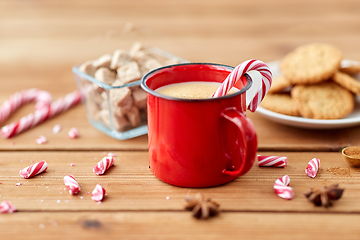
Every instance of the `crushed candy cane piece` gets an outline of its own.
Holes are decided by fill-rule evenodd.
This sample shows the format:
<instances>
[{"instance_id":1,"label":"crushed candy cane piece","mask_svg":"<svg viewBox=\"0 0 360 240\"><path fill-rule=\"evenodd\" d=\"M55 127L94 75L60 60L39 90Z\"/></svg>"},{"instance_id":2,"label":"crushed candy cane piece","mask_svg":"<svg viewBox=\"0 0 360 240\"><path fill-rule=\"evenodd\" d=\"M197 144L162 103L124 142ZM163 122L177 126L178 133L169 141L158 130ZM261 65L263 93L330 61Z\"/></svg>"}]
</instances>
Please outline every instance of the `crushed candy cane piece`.
<instances>
[{"instance_id":1,"label":"crushed candy cane piece","mask_svg":"<svg viewBox=\"0 0 360 240\"><path fill-rule=\"evenodd\" d=\"M39 162L29 166L21 170L20 170L19 174L24 178L29 178L41 173L47 170L48 166L46 162L43 160Z\"/></svg>"},{"instance_id":2,"label":"crushed candy cane piece","mask_svg":"<svg viewBox=\"0 0 360 240\"><path fill-rule=\"evenodd\" d=\"M17 211L16 207L9 202L7 201L3 201L0 205L0 213L12 213L16 211Z\"/></svg>"},{"instance_id":3,"label":"crushed candy cane piece","mask_svg":"<svg viewBox=\"0 0 360 240\"><path fill-rule=\"evenodd\" d=\"M93 190L91 194L91 198L95 201L102 201L105 195L106 191L101 185L97 184L94 190Z\"/></svg>"},{"instance_id":4,"label":"crushed candy cane piece","mask_svg":"<svg viewBox=\"0 0 360 240\"><path fill-rule=\"evenodd\" d=\"M106 170L108 170L114 163L114 158L112 157L104 157L103 159L98 162L96 166L94 166L93 171L95 174L100 175L104 174Z\"/></svg>"},{"instance_id":5,"label":"crushed candy cane piece","mask_svg":"<svg viewBox=\"0 0 360 240\"><path fill-rule=\"evenodd\" d=\"M64 178L64 182L68 189L70 194L74 195L80 192L80 188L81 189L78 183L75 178L71 175L66 175Z\"/></svg>"},{"instance_id":6,"label":"crushed candy cane piece","mask_svg":"<svg viewBox=\"0 0 360 240\"><path fill-rule=\"evenodd\" d=\"M290 178L288 175L284 175L284 176L276 180L274 184L274 189L278 196L285 199L289 199L289 200L293 198L294 192L292 188L290 187L289 186L290 182Z\"/></svg>"},{"instance_id":7,"label":"crushed candy cane piece","mask_svg":"<svg viewBox=\"0 0 360 240\"><path fill-rule=\"evenodd\" d=\"M16 183L15 186L19 186L23 184L20 182L18 183Z\"/></svg>"},{"instance_id":8,"label":"crushed candy cane piece","mask_svg":"<svg viewBox=\"0 0 360 240\"><path fill-rule=\"evenodd\" d=\"M59 124L58 124L54 126L52 130L53 134L56 134L60 132L62 128L63 127Z\"/></svg>"},{"instance_id":9,"label":"crushed candy cane piece","mask_svg":"<svg viewBox=\"0 0 360 240\"><path fill-rule=\"evenodd\" d=\"M36 139L36 143L40 145L43 144L47 142L47 138L45 136L41 135Z\"/></svg>"},{"instance_id":10,"label":"crushed candy cane piece","mask_svg":"<svg viewBox=\"0 0 360 240\"><path fill-rule=\"evenodd\" d=\"M320 159L316 158L314 158L310 160L305 170L305 172L309 177L314 178L316 177L314 176L316 176L320 166Z\"/></svg>"},{"instance_id":11,"label":"crushed candy cane piece","mask_svg":"<svg viewBox=\"0 0 360 240\"><path fill-rule=\"evenodd\" d=\"M79 133L77 129L75 128L71 128L68 133L68 137L72 139L78 138L79 137Z\"/></svg>"},{"instance_id":12,"label":"crushed candy cane piece","mask_svg":"<svg viewBox=\"0 0 360 240\"><path fill-rule=\"evenodd\" d=\"M287 157L281 156L266 156L258 155L258 163L259 167L285 167L287 164Z\"/></svg>"},{"instance_id":13,"label":"crushed candy cane piece","mask_svg":"<svg viewBox=\"0 0 360 240\"><path fill-rule=\"evenodd\" d=\"M75 166L75 163L71 163L70 166Z\"/></svg>"}]
</instances>

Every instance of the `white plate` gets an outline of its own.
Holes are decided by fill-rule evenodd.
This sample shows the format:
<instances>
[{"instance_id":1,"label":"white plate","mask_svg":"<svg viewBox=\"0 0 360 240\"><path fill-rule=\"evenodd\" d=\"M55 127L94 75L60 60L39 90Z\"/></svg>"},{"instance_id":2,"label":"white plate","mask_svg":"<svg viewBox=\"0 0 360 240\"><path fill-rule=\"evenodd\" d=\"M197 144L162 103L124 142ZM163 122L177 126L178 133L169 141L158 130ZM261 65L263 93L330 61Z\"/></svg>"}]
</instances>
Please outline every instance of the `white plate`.
<instances>
[{"instance_id":1,"label":"white plate","mask_svg":"<svg viewBox=\"0 0 360 240\"><path fill-rule=\"evenodd\" d=\"M350 127L360 125L360 96L356 96L355 101L355 107L352 113L346 117L341 119L331 120L322 120L312 119L300 117L296 117L280 114L263 108L259 106L256 111L264 117L275 122L286 125L291 126L302 128L315 129L334 129ZM268 65L271 70L273 74L273 77L278 77L281 73L279 67L279 61L269 62ZM343 60L341 64L343 66L347 66L354 62L350 60ZM357 79L360 80L360 76L358 74Z\"/></svg>"}]
</instances>

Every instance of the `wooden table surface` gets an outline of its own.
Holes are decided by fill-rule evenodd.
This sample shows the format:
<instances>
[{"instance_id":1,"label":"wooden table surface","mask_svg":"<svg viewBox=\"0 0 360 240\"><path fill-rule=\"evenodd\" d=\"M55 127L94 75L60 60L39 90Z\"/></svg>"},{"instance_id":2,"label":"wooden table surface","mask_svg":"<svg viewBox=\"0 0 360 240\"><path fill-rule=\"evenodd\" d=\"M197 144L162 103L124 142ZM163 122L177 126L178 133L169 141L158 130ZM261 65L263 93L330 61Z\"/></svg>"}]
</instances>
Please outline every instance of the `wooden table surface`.
<instances>
[{"instance_id":1,"label":"wooden table surface","mask_svg":"<svg viewBox=\"0 0 360 240\"><path fill-rule=\"evenodd\" d=\"M288 166L284 168L259 168L256 162L250 172L228 184L214 188L196 189L173 187L156 179L148 168L147 135L123 141L113 139L94 128L86 119L84 106L79 105L69 111L11 139L0 139L0 201L8 200L17 207L18 212L0 215L0 239L90 239L94 238L121 239L345 239L360 239L360 171L347 165L339 152L345 146L360 146L360 126L336 130L308 130L285 126L266 120L257 113L248 113L256 128L258 136L258 154L267 155L288 156ZM156 46L192 62L212 62L235 65L252 57L267 62L280 59L293 48L306 43L325 42L333 44L340 48L347 59L360 60L360 0L271 0L248 1L240 0L203 0L103 1L97 0L51 1L39 0L27 1L1 0L0 8L0 104L21 89L37 88L49 91L55 100L77 88L71 70L74 65L120 48L127 49L137 40L148 46ZM218 216L207 220L197 220L184 210L184 197L200 192L220 204L222 210ZM317 187L337 183L345 190L342 198L329 208L314 207L302 194L311 187ZM273 181L286 174L290 176L295 195L292 200L283 200L274 193ZM18 173L21 168L45 159L50 167L45 173L30 179L22 179ZM92 167L109 152L116 153L116 164L103 176L99 177L92 173ZM73 196L67 193L62 179L67 173L76 176L82 188L80 194ZM321 159L321 167L316 179L310 179L304 172L307 162L314 157ZM107 196L101 204L94 202L88 194L98 182L107 190ZM29 104L10 117L4 124L8 124L33 111L33 104ZM79 129L80 138L71 140L66 135L71 126ZM34 142L39 135L45 135L49 142L40 146ZM64 129L58 134L52 134L52 126L60 123ZM15 186L19 181L23 185Z\"/></svg>"}]
</instances>

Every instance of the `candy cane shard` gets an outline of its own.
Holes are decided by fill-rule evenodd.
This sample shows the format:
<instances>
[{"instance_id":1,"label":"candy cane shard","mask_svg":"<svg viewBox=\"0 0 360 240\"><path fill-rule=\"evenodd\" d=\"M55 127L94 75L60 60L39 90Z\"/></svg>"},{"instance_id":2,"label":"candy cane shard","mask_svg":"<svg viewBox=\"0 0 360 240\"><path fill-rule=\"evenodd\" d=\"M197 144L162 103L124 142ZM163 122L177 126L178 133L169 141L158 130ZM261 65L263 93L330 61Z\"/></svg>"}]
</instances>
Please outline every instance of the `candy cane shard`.
<instances>
[{"instance_id":1,"label":"candy cane shard","mask_svg":"<svg viewBox=\"0 0 360 240\"><path fill-rule=\"evenodd\" d=\"M14 136L36 126L41 123L60 114L77 105L81 100L81 95L79 91L75 91L68 94L64 97L57 100L53 102L47 107L43 107L28 115L22 118L18 121L5 126L1 128L1 133L4 138L9 138Z\"/></svg>"},{"instance_id":2,"label":"candy cane shard","mask_svg":"<svg viewBox=\"0 0 360 240\"><path fill-rule=\"evenodd\" d=\"M100 175L104 174L106 170L108 170L114 163L114 157L106 156L108 157L105 157L97 163L98 164L94 166L93 171L95 174Z\"/></svg>"},{"instance_id":3,"label":"candy cane shard","mask_svg":"<svg viewBox=\"0 0 360 240\"><path fill-rule=\"evenodd\" d=\"M45 136L41 135L36 139L36 143L40 145L43 144L47 142L47 138Z\"/></svg>"},{"instance_id":4,"label":"candy cane shard","mask_svg":"<svg viewBox=\"0 0 360 240\"><path fill-rule=\"evenodd\" d=\"M66 175L64 178L64 182L68 189L70 194L74 195L80 192L81 189L78 183L75 178L71 175Z\"/></svg>"},{"instance_id":5,"label":"candy cane shard","mask_svg":"<svg viewBox=\"0 0 360 240\"><path fill-rule=\"evenodd\" d=\"M95 188L92 192L91 197L94 201L102 201L105 195L106 191L101 185L97 184Z\"/></svg>"},{"instance_id":6,"label":"candy cane shard","mask_svg":"<svg viewBox=\"0 0 360 240\"><path fill-rule=\"evenodd\" d=\"M73 128L70 129L68 133L68 137L72 139L74 139L79 137L79 133L77 129L73 127Z\"/></svg>"},{"instance_id":7,"label":"candy cane shard","mask_svg":"<svg viewBox=\"0 0 360 240\"><path fill-rule=\"evenodd\" d=\"M290 178L288 175L284 175L284 176L276 180L274 184L274 189L278 196L285 199L289 199L289 200L293 198L294 192L292 188L290 187L289 186L290 182Z\"/></svg>"},{"instance_id":8,"label":"candy cane shard","mask_svg":"<svg viewBox=\"0 0 360 240\"><path fill-rule=\"evenodd\" d=\"M287 157L281 156L267 156L257 155L258 159L258 166L261 167L285 167L287 164Z\"/></svg>"},{"instance_id":9,"label":"candy cane shard","mask_svg":"<svg viewBox=\"0 0 360 240\"><path fill-rule=\"evenodd\" d=\"M248 108L250 111L254 112L265 96L269 90L272 82L272 74L268 66L261 61L252 59L244 62L235 67L234 69L227 77L213 95L212 97L218 97L225 96L227 93L244 74L248 72L253 70L257 71L261 74L262 78L262 83L256 93L249 105Z\"/></svg>"},{"instance_id":10,"label":"candy cane shard","mask_svg":"<svg viewBox=\"0 0 360 240\"><path fill-rule=\"evenodd\" d=\"M320 159L316 158L314 158L310 160L305 170L305 172L309 177L314 178L315 178L319 169L320 165Z\"/></svg>"},{"instance_id":11,"label":"candy cane shard","mask_svg":"<svg viewBox=\"0 0 360 240\"><path fill-rule=\"evenodd\" d=\"M29 178L41 173L47 170L48 166L46 162L43 160L39 162L29 166L21 170L20 170L19 174L24 178Z\"/></svg>"},{"instance_id":12,"label":"candy cane shard","mask_svg":"<svg viewBox=\"0 0 360 240\"><path fill-rule=\"evenodd\" d=\"M12 213L16 211L17 211L16 207L9 202L7 201L3 201L0 205L0 213Z\"/></svg>"}]
</instances>

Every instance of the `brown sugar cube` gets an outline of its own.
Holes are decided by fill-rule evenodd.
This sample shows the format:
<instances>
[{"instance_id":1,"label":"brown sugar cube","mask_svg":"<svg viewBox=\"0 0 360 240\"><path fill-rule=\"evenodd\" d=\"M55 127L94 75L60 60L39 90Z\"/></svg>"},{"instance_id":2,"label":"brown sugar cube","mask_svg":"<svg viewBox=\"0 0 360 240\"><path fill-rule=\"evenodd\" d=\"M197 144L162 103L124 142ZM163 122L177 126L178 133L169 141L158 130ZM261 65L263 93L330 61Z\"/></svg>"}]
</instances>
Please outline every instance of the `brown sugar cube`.
<instances>
[{"instance_id":1,"label":"brown sugar cube","mask_svg":"<svg viewBox=\"0 0 360 240\"><path fill-rule=\"evenodd\" d=\"M135 61L133 61L125 64L117 69L118 79L126 84L127 83L135 81L140 80L142 76L138 65Z\"/></svg>"},{"instance_id":2,"label":"brown sugar cube","mask_svg":"<svg viewBox=\"0 0 360 240\"><path fill-rule=\"evenodd\" d=\"M120 131L124 129L130 125L130 124L126 117L122 117L114 116L113 119L113 124L114 128L118 131Z\"/></svg>"},{"instance_id":3,"label":"brown sugar cube","mask_svg":"<svg viewBox=\"0 0 360 240\"><path fill-rule=\"evenodd\" d=\"M156 59L152 58L152 59L147 60L144 65L145 65L145 68L147 71L148 72L157 68L162 67L162 64L158 61Z\"/></svg>"},{"instance_id":4,"label":"brown sugar cube","mask_svg":"<svg viewBox=\"0 0 360 240\"><path fill-rule=\"evenodd\" d=\"M136 42L130 47L129 52L130 57L134 58L134 57L137 53L143 49L143 46L141 42Z\"/></svg>"},{"instance_id":5,"label":"brown sugar cube","mask_svg":"<svg viewBox=\"0 0 360 240\"><path fill-rule=\"evenodd\" d=\"M110 64L112 59L112 56L110 54L106 54L97 59L92 61L93 66L97 69L103 67L110 68Z\"/></svg>"},{"instance_id":6,"label":"brown sugar cube","mask_svg":"<svg viewBox=\"0 0 360 240\"><path fill-rule=\"evenodd\" d=\"M130 98L131 100L131 91L128 87L125 87L121 88L111 89L109 94L111 106L124 106L128 104Z\"/></svg>"},{"instance_id":7,"label":"brown sugar cube","mask_svg":"<svg viewBox=\"0 0 360 240\"><path fill-rule=\"evenodd\" d=\"M134 105L126 115L128 119L133 127L138 126L136 125L140 124L141 120L139 111L137 107L135 106Z\"/></svg>"},{"instance_id":8,"label":"brown sugar cube","mask_svg":"<svg viewBox=\"0 0 360 240\"><path fill-rule=\"evenodd\" d=\"M119 106L112 106L112 110L116 116L122 117L124 116L130 111L134 104L133 100L130 96L130 98L126 98L126 101L123 102L123 105Z\"/></svg>"},{"instance_id":9,"label":"brown sugar cube","mask_svg":"<svg viewBox=\"0 0 360 240\"><path fill-rule=\"evenodd\" d=\"M124 82L119 79L117 79L110 85L115 86L121 86L125 84Z\"/></svg>"},{"instance_id":10,"label":"brown sugar cube","mask_svg":"<svg viewBox=\"0 0 360 240\"><path fill-rule=\"evenodd\" d=\"M110 85L114 82L116 77L116 73L115 72L110 70L109 68L101 67L95 73L94 77L98 80L105 83Z\"/></svg>"},{"instance_id":11,"label":"brown sugar cube","mask_svg":"<svg viewBox=\"0 0 360 240\"><path fill-rule=\"evenodd\" d=\"M110 103L111 107L111 110L112 114L113 114L120 117L124 117L129 110L131 109L134 103L133 104L133 100L130 96L129 98L126 98L123 102L121 106L113 105L114 104ZM107 100L106 100L101 104L101 108L104 109L109 110L109 108Z\"/></svg>"},{"instance_id":12,"label":"brown sugar cube","mask_svg":"<svg viewBox=\"0 0 360 240\"><path fill-rule=\"evenodd\" d=\"M145 91L141 89L140 89L133 91L132 94L134 101L135 106L139 108L140 109L145 109L147 105L147 95Z\"/></svg>"},{"instance_id":13,"label":"brown sugar cube","mask_svg":"<svg viewBox=\"0 0 360 240\"><path fill-rule=\"evenodd\" d=\"M93 66L92 61L88 61L84 63L79 67L79 70L85 73L90 76L94 77L94 75L96 70L97 69Z\"/></svg>"},{"instance_id":14,"label":"brown sugar cube","mask_svg":"<svg viewBox=\"0 0 360 240\"><path fill-rule=\"evenodd\" d=\"M120 130L125 128L130 124L128 120L124 117L118 117L114 115L112 115L112 120L113 128L114 128L119 131ZM111 127L111 124L109 112L108 110L101 110L99 113L99 117L103 122L106 126Z\"/></svg>"},{"instance_id":15,"label":"brown sugar cube","mask_svg":"<svg viewBox=\"0 0 360 240\"><path fill-rule=\"evenodd\" d=\"M124 50L119 49L115 51L112 57L112 59L110 65L110 69L114 70L127 63L128 62L132 61L132 60L129 54Z\"/></svg>"}]
</instances>

